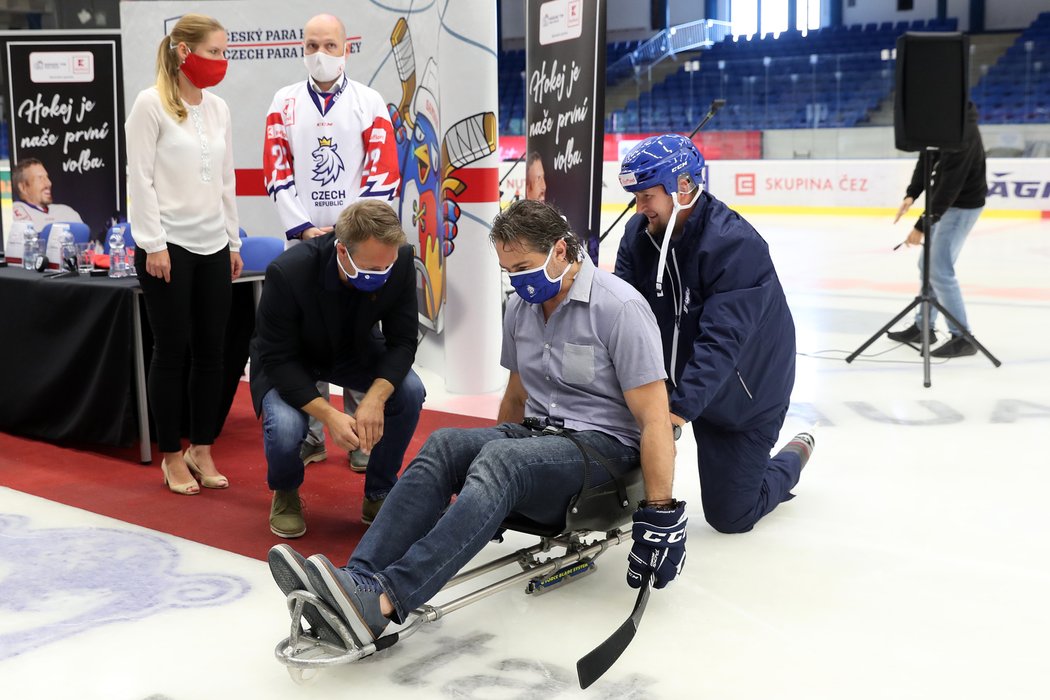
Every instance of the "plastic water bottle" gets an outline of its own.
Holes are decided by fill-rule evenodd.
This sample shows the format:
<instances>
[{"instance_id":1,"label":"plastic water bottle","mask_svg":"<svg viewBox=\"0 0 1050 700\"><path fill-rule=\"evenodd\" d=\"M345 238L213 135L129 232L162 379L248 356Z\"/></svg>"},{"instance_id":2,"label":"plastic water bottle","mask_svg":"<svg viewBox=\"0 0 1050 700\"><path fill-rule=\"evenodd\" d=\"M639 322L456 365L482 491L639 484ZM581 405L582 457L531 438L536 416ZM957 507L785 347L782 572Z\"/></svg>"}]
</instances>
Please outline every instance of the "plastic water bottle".
<instances>
[{"instance_id":1,"label":"plastic water bottle","mask_svg":"<svg viewBox=\"0 0 1050 700\"><path fill-rule=\"evenodd\" d=\"M123 229L115 226L111 231L109 236L110 250L110 264L108 276L114 278L121 278L129 276L129 266L128 255L124 243Z\"/></svg>"},{"instance_id":2,"label":"plastic water bottle","mask_svg":"<svg viewBox=\"0 0 1050 700\"><path fill-rule=\"evenodd\" d=\"M24 224L23 240L23 267L27 270L35 270L36 260L40 253L39 238L32 223L28 222Z\"/></svg>"}]
</instances>

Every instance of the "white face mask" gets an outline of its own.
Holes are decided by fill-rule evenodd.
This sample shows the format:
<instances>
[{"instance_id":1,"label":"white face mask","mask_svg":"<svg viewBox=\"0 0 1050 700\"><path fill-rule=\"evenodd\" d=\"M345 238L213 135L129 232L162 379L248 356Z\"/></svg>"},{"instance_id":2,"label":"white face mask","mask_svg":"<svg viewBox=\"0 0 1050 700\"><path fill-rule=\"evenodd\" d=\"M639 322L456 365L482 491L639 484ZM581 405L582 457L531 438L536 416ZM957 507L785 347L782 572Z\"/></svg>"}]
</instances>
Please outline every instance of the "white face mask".
<instances>
[{"instance_id":1,"label":"white face mask","mask_svg":"<svg viewBox=\"0 0 1050 700\"><path fill-rule=\"evenodd\" d=\"M345 65L345 51L343 56L332 56L320 50L312 54L304 55L304 62L311 78L318 83L324 83L336 80L343 74Z\"/></svg>"}]
</instances>

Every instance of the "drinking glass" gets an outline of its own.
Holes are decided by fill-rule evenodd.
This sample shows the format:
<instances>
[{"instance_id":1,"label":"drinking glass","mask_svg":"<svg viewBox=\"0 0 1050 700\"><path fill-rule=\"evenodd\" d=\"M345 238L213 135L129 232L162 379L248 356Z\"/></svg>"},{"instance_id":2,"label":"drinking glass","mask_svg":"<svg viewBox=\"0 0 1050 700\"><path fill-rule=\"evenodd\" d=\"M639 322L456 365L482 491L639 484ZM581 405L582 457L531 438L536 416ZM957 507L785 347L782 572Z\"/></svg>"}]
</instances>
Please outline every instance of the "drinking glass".
<instances>
[{"instance_id":1,"label":"drinking glass","mask_svg":"<svg viewBox=\"0 0 1050 700\"><path fill-rule=\"evenodd\" d=\"M77 263L79 272L83 274L88 273L94 268L94 256L95 252L93 243L77 243Z\"/></svg>"}]
</instances>

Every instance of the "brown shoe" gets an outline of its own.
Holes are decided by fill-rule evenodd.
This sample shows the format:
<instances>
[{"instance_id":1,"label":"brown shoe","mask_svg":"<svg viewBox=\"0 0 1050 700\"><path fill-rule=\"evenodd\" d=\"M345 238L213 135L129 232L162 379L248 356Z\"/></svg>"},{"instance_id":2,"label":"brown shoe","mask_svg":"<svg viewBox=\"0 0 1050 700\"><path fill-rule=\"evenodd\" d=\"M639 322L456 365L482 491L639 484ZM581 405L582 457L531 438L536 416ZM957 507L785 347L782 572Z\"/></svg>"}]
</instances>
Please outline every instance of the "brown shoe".
<instances>
[{"instance_id":1,"label":"brown shoe","mask_svg":"<svg viewBox=\"0 0 1050 700\"><path fill-rule=\"evenodd\" d=\"M304 465L304 467L312 463L326 460L327 456L325 445L323 443L319 444L312 443L304 440L300 449L300 458Z\"/></svg>"},{"instance_id":2,"label":"brown shoe","mask_svg":"<svg viewBox=\"0 0 1050 700\"><path fill-rule=\"evenodd\" d=\"M306 526L302 511L302 503L297 489L285 491L274 491L271 508L270 519L270 528L272 533L280 537L289 539L301 537L306 531Z\"/></svg>"},{"instance_id":3,"label":"brown shoe","mask_svg":"<svg viewBox=\"0 0 1050 700\"><path fill-rule=\"evenodd\" d=\"M353 450L348 453L348 457L351 470L357 473L366 473L370 455L359 449L357 450Z\"/></svg>"},{"instance_id":4,"label":"brown shoe","mask_svg":"<svg viewBox=\"0 0 1050 700\"><path fill-rule=\"evenodd\" d=\"M385 497L375 500L371 500L366 497L363 502L362 507L362 516L361 520L364 524L369 525L374 521L385 500Z\"/></svg>"}]
</instances>

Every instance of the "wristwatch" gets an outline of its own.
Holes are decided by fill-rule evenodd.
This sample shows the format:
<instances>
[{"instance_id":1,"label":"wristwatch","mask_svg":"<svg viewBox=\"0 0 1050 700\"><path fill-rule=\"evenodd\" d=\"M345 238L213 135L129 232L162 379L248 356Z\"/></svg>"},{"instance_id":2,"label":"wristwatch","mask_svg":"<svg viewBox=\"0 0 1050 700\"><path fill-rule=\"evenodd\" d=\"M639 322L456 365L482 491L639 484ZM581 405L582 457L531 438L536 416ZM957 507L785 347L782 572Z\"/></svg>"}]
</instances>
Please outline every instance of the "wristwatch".
<instances>
[{"instance_id":1,"label":"wristwatch","mask_svg":"<svg viewBox=\"0 0 1050 700\"><path fill-rule=\"evenodd\" d=\"M682 433L682 425L673 425L673 439L676 441L681 437Z\"/></svg>"}]
</instances>

